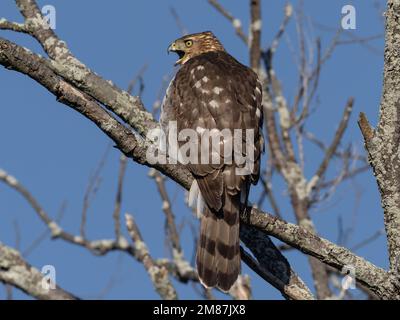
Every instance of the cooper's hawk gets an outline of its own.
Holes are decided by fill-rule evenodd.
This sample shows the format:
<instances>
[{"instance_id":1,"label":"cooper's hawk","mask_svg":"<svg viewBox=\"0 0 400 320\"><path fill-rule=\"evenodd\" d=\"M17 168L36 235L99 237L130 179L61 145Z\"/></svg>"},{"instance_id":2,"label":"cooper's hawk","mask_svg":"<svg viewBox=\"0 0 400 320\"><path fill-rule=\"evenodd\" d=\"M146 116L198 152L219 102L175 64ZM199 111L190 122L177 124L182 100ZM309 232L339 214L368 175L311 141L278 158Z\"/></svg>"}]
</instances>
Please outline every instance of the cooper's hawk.
<instances>
[{"instance_id":1,"label":"cooper's hawk","mask_svg":"<svg viewBox=\"0 0 400 320\"><path fill-rule=\"evenodd\" d=\"M189 200L196 198L201 215L200 235L197 247L196 263L200 280L207 288L216 286L227 292L236 280L240 272L239 215L246 207L251 182L256 185L259 177L259 163L264 144L262 136L262 88L255 72L240 63L227 52L215 36L210 31L185 36L176 40L169 46L168 51L176 52L180 57L176 64L181 66L168 88L162 106L162 112L160 120L163 129L167 132L169 123L176 121L178 135L183 129L192 129L197 135L200 141L197 146L199 154L187 166L195 179L190 191ZM203 146L201 142L212 142L213 135L225 129L231 133L231 138L221 135L218 139L218 153L214 146ZM248 157L249 153L253 153L252 164L249 166L238 158ZM201 157L200 152L210 152L209 156ZM213 161L216 151L220 161ZM179 147L188 141L178 141ZM236 135L238 129L242 135ZM205 206L201 205L203 199Z\"/></svg>"}]
</instances>

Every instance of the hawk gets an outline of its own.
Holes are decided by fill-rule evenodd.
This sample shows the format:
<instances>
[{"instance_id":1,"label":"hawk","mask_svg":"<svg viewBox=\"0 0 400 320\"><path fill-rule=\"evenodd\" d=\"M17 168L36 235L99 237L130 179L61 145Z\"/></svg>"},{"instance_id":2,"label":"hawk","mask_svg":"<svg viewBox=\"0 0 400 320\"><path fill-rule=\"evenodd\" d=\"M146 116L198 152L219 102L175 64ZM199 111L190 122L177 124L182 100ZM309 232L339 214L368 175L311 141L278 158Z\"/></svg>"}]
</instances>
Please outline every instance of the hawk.
<instances>
[{"instance_id":1,"label":"hawk","mask_svg":"<svg viewBox=\"0 0 400 320\"><path fill-rule=\"evenodd\" d=\"M262 135L262 87L255 72L239 62L227 52L212 32L208 31L184 36L176 40L169 46L168 51L177 53L180 59L174 64L181 66L170 83L163 101L160 120L161 128L167 132L169 123L175 120L178 133L184 129L193 129L201 140L211 140L210 135L204 136L204 130L227 130L231 132L241 130L244 134L239 142L230 140L224 136L218 140L220 161L196 161L186 164L194 179L189 195L189 202L196 201L200 217L200 234L197 246L196 263L200 282L207 287L217 287L226 292L235 283L240 271L239 214L246 209L250 185L258 182L260 167L260 155L264 147L264 141ZM247 155L250 151L253 155L253 164L247 174L239 173L244 168L244 164L236 160ZM253 141L250 148L247 139L252 131ZM214 155L215 147L205 147ZM233 145L232 152L227 148L228 142ZM178 141L179 147L186 141ZM203 147L198 153L205 151ZM240 150L236 151L238 144Z\"/></svg>"}]
</instances>

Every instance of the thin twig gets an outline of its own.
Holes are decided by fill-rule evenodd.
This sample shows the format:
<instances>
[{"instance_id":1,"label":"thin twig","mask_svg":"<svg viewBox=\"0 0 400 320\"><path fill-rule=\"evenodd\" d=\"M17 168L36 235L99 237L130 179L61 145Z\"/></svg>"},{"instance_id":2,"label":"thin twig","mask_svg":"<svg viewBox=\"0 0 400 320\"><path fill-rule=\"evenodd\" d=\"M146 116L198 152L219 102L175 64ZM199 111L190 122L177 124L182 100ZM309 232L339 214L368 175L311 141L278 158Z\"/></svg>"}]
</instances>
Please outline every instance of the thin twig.
<instances>
[{"instance_id":1,"label":"thin twig","mask_svg":"<svg viewBox=\"0 0 400 320\"><path fill-rule=\"evenodd\" d=\"M182 22L182 21L176 10L172 5L170 8L170 12L178 28L179 29L182 36L187 35L188 33L187 29Z\"/></svg>"},{"instance_id":2,"label":"thin twig","mask_svg":"<svg viewBox=\"0 0 400 320\"><path fill-rule=\"evenodd\" d=\"M84 195L83 202L81 217L80 234L82 238L86 238L85 232L85 228L87 219L87 212L90 206L91 202L96 194L101 180L100 175L103 168L106 162L109 152L111 149L111 144L109 143L93 175L90 176L86 190Z\"/></svg>"},{"instance_id":3,"label":"thin twig","mask_svg":"<svg viewBox=\"0 0 400 320\"><path fill-rule=\"evenodd\" d=\"M120 223L120 216L122 199L123 185L127 164L127 158L125 155L121 154L120 159L120 167L119 171L118 180L117 190L114 209L113 215L115 230L116 239L119 239L121 236Z\"/></svg>"},{"instance_id":4,"label":"thin twig","mask_svg":"<svg viewBox=\"0 0 400 320\"><path fill-rule=\"evenodd\" d=\"M166 218L167 233L171 242L173 249L176 253L174 254L181 254L182 252L179 236L176 226L175 221L175 217L172 211L171 204L164 182L164 179L160 173L153 169L150 169L149 173L149 177L151 177L155 182L162 200L162 208L165 214Z\"/></svg>"},{"instance_id":5,"label":"thin twig","mask_svg":"<svg viewBox=\"0 0 400 320\"><path fill-rule=\"evenodd\" d=\"M377 239L383 235L385 235L385 231L384 229L380 229L367 238L351 247L352 252L353 251L356 251L361 248Z\"/></svg>"},{"instance_id":6,"label":"thin twig","mask_svg":"<svg viewBox=\"0 0 400 320\"><path fill-rule=\"evenodd\" d=\"M282 36L286 30L288 24L293 13L293 9L292 4L288 3L285 5L284 12L284 17L283 21L280 26L278 31L275 36L269 48L265 49L266 50L261 50L261 58L265 65L265 69L267 70L267 75L270 79L272 73L273 67L273 58L278 47L280 40Z\"/></svg>"},{"instance_id":7,"label":"thin twig","mask_svg":"<svg viewBox=\"0 0 400 320\"><path fill-rule=\"evenodd\" d=\"M27 257L50 235L49 229L46 228L36 239L34 239L26 249L22 251L22 256L26 258ZM60 223L64 215L66 207L66 202L64 201L61 205L60 209L59 210L55 219L55 221L58 225Z\"/></svg>"},{"instance_id":8,"label":"thin twig","mask_svg":"<svg viewBox=\"0 0 400 320\"><path fill-rule=\"evenodd\" d=\"M340 158L348 157L349 159L364 162L362 163L367 163L367 159L365 155L359 154L355 152L353 152L349 154L347 151L337 150L334 154L335 157ZM324 142L316 137L313 133L309 132L310 131L303 130L302 132L304 137L309 141L311 142L319 148L320 148L325 154L328 149L328 145L327 147Z\"/></svg>"},{"instance_id":9,"label":"thin twig","mask_svg":"<svg viewBox=\"0 0 400 320\"><path fill-rule=\"evenodd\" d=\"M233 16L216 0L208 0L209 4L210 4L220 13L227 19L231 22L239 38L248 46L249 42L248 38L243 31L241 21Z\"/></svg>"},{"instance_id":10,"label":"thin twig","mask_svg":"<svg viewBox=\"0 0 400 320\"><path fill-rule=\"evenodd\" d=\"M320 181L324 175L328 167L329 163L336 151L342 139L344 133L347 127L348 123L350 117L354 102L354 98L349 98L346 104L343 114L342 118L334 136L333 140L330 146L327 150L325 154L324 158L311 181L308 187L310 191L315 188Z\"/></svg>"},{"instance_id":11,"label":"thin twig","mask_svg":"<svg viewBox=\"0 0 400 320\"><path fill-rule=\"evenodd\" d=\"M293 12L293 8L291 4L288 2L285 6L284 11L284 17L282 22L270 46L266 51L266 52L270 52L271 56L272 57L276 51L277 48L279 44L279 42L286 29L291 17L292 17Z\"/></svg>"},{"instance_id":12,"label":"thin twig","mask_svg":"<svg viewBox=\"0 0 400 320\"><path fill-rule=\"evenodd\" d=\"M347 172L339 177L335 178L335 179L324 182L319 185L319 188L323 189L324 188L328 188L332 187L332 185L338 184L338 182L344 181L344 180L352 178L357 175L371 169L370 165L366 165L361 167L351 170L353 171Z\"/></svg>"},{"instance_id":13,"label":"thin twig","mask_svg":"<svg viewBox=\"0 0 400 320\"><path fill-rule=\"evenodd\" d=\"M132 79L129 83L128 85L127 92L130 94L132 94L132 92L135 87L137 82L141 83L140 84L139 89L139 94L137 95L141 96L143 92L143 76L148 67L147 63L146 65L145 63L138 72Z\"/></svg>"},{"instance_id":14,"label":"thin twig","mask_svg":"<svg viewBox=\"0 0 400 320\"><path fill-rule=\"evenodd\" d=\"M262 175L260 175L260 181L264 187L265 193L267 196L271 205L273 212L277 217L282 218L281 215L280 210L277 204L272 188L270 187L270 183L268 178L267 177L267 182Z\"/></svg>"}]
</instances>

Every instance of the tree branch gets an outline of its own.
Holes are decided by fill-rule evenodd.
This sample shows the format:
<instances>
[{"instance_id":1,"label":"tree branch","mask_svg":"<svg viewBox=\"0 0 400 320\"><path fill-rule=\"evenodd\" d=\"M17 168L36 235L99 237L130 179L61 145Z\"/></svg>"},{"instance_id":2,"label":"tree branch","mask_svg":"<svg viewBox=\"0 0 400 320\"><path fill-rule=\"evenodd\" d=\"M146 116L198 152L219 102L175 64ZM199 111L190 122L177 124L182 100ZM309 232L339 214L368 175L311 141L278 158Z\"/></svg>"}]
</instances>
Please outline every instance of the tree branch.
<instances>
[{"instance_id":1,"label":"tree branch","mask_svg":"<svg viewBox=\"0 0 400 320\"><path fill-rule=\"evenodd\" d=\"M342 139L344 133L347 127L350 117L354 102L354 98L349 98L346 104L341 121L335 134L332 142L328 149L326 150L324 158L315 174L309 183L307 187L308 190L311 190L315 188L323 177L328 167L330 161L335 154L338 147Z\"/></svg>"},{"instance_id":2,"label":"tree branch","mask_svg":"<svg viewBox=\"0 0 400 320\"><path fill-rule=\"evenodd\" d=\"M285 257L280 252L269 238L261 231L251 226L245 225L241 225L240 234L241 239L252 252L257 261L253 258L241 248L241 256L243 261L261 277L271 284L282 293L283 296L288 299L299 300L313 300L314 298L310 290L299 277L291 268L289 263Z\"/></svg>"},{"instance_id":3,"label":"tree branch","mask_svg":"<svg viewBox=\"0 0 400 320\"><path fill-rule=\"evenodd\" d=\"M354 254L350 251L316 235L315 234L300 226L286 222L271 215L265 213L257 209L248 207L247 211L240 216L242 221L270 235L311 256L340 271L345 266L353 266L356 271L355 279L364 285L382 299L400 299L400 292L394 278L389 273L358 256Z\"/></svg>"},{"instance_id":4,"label":"tree branch","mask_svg":"<svg viewBox=\"0 0 400 320\"><path fill-rule=\"evenodd\" d=\"M177 299L177 294L175 289L170 281L168 274L168 270L164 266L160 266L155 263L151 256L136 224L132 215L127 214L125 215L126 221L126 225L135 247L135 248L138 253L138 260L143 263L151 279L156 290L160 296L164 299L169 300L173 300Z\"/></svg>"},{"instance_id":5,"label":"tree branch","mask_svg":"<svg viewBox=\"0 0 400 320\"><path fill-rule=\"evenodd\" d=\"M360 116L359 125L364 138L365 145L369 156L369 161L374 171L381 196L381 201L384 212L384 220L387 237L391 272L398 275L400 271L400 152L400 78L400 0L388 0L387 5L386 20L383 93L381 98L379 122L376 131L370 126L366 117L363 113Z\"/></svg>"},{"instance_id":6,"label":"tree branch","mask_svg":"<svg viewBox=\"0 0 400 320\"><path fill-rule=\"evenodd\" d=\"M261 31L262 27L261 12L261 0L250 0L250 14L251 18L250 31L249 43L250 49L250 65L253 70L257 71L259 67L260 63L261 53Z\"/></svg>"},{"instance_id":7,"label":"tree branch","mask_svg":"<svg viewBox=\"0 0 400 320\"><path fill-rule=\"evenodd\" d=\"M117 193L116 196L114 209L113 214L114 223L114 227L116 239L121 239L120 220L121 206L123 190L123 186L124 180L127 164L127 158L125 155L121 154L120 159L120 165L118 177Z\"/></svg>"},{"instance_id":8,"label":"tree branch","mask_svg":"<svg viewBox=\"0 0 400 320\"><path fill-rule=\"evenodd\" d=\"M150 113L146 111L139 97L135 97L120 89L110 82L105 80L94 73L78 60L73 55L64 41L61 41L47 23L34 0L16 0L17 5L21 13L25 18L25 26L30 34L37 40L51 59L49 66L66 80L85 92L91 97L99 101L133 128L141 135L145 135L147 131L157 126Z\"/></svg>"},{"instance_id":9,"label":"tree branch","mask_svg":"<svg viewBox=\"0 0 400 320\"><path fill-rule=\"evenodd\" d=\"M209 4L211 5L228 20L231 22L239 38L244 42L247 47L249 42L248 38L245 34L242 29L242 25L240 20L234 17L216 0L208 0Z\"/></svg>"},{"instance_id":10,"label":"tree branch","mask_svg":"<svg viewBox=\"0 0 400 320\"><path fill-rule=\"evenodd\" d=\"M19 252L5 245L0 242L0 282L11 285L22 290L27 294L37 299L50 300L74 300L78 299L77 297L64 290L58 286L54 289L49 288L43 285L47 281L41 272L24 261Z\"/></svg>"},{"instance_id":11,"label":"tree branch","mask_svg":"<svg viewBox=\"0 0 400 320\"><path fill-rule=\"evenodd\" d=\"M160 173L153 169L151 169L149 173L150 178L154 179L157 186L157 188L162 200L162 208L165 214L166 218L166 222L167 234L172 245L173 251L173 255L179 254L178 255L182 254L182 249L180 244L180 240L177 228L175 222L175 216L172 210L172 206L164 182L164 177Z\"/></svg>"},{"instance_id":12,"label":"tree branch","mask_svg":"<svg viewBox=\"0 0 400 320\"><path fill-rule=\"evenodd\" d=\"M2 18L1 20L0 18L0 29L3 30L7 30L24 33L28 33L28 31L25 25L20 23L12 22L5 20L7 19Z\"/></svg>"}]
</instances>

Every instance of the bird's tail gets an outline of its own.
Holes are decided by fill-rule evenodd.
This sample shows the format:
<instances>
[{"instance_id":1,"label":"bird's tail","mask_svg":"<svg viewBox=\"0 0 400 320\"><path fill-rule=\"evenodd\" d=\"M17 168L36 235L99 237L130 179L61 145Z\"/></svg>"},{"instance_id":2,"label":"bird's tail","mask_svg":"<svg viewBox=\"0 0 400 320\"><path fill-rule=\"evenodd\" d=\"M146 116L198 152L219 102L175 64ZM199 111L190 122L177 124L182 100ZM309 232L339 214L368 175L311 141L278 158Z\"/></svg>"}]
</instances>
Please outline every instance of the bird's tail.
<instances>
[{"instance_id":1,"label":"bird's tail","mask_svg":"<svg viewBox=\"0 0 400 320\"><path fill-rule=\"evenodd\" d=\"M207 287L217 287L226 292L231 288L240 273L240 254L239 231L239 215L241 208L240 201L240 197L230 195L225 190L225 193L222 213L214 213L205 205L203 213L201 217L200 238L198 242L196 259L198 274L201 282Z\"/></svg>"}]
</instances>

